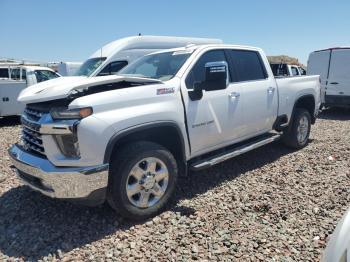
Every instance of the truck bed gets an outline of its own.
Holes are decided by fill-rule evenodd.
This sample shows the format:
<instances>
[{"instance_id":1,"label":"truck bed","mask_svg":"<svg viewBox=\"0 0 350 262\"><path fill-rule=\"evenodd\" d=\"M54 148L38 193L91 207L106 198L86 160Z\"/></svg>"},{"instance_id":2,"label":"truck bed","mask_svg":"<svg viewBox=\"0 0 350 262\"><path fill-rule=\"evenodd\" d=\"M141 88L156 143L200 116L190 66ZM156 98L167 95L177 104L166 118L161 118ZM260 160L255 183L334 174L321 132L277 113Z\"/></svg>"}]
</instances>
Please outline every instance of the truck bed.
<instances>
[{"instance_id":1,"label":"truck bed","mask_svg":"<svg viewBox=\"0 0 350 262\"><path fill-rule=\"evenodd\" d=\"M296 100L303 95L308 94L313 94L317 98L316 101L320 101L320 88L315 89L315 85L316 86L320 87L319 76L299 76L295 77L281 77L275 78L276 83L278 87L279 96L279 100L278 115L287 115L288 119L290 119L293 108ZM318 110L320 105L315 105Z\"/></svg>"}]
</instances>

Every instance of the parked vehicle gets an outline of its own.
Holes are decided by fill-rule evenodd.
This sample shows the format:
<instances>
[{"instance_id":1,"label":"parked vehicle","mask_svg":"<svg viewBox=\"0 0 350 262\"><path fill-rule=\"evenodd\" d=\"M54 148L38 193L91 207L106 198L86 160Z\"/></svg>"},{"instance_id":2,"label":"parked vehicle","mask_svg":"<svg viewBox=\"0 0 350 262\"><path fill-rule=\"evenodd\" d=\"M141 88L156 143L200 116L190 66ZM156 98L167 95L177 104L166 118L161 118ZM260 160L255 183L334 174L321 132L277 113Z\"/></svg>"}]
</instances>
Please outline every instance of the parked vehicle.
<instances>
[{"instance_id":1,"label":"parked vehicle","mask_svg":"<svg viewBox=\"0 0 350 262\"><path fill-rule=\"evenodd\" d=\"M350 47L339 47L335 48L331 48L312 52L309 57L307 71L307 75L320 75L321 79L322 105L328 107L350 107Z\"/></svg>"},{"instance_id":2,"label":"parked vehicle","mask_svg":"<svg viewBox=\"0 0 350 262\"><path fill-rule=\"evenodd\" d=\"M350 252L349 254L350 248L350 211L347 211L346 213L338 224L335 230L331 236L324 253L321 262L330 262L337 261L342 262L350 260Z\"/></svg>"},{"instance_id":3,"label":"parked vehicle","mask_svg":"<svg viewBox=\"0 0 350 262\"><path fill-rule=\"evenodd\" d=\"M10 64L0 64L0 116L4 116L19 115L23 112L25 105L16 100L18 96L21 91L29 86L48 80L59 77L59 75L49 68L36 66L26 66Z\"/></svg>"},{"instance_id":4,"label":"parked vehicle","mask_svg":"<svg viewBox=\"0 0 350 262\"><path fill-rule=\"evenodd\" d=\"M60 62L58 65L58 73L62 76L73 76L80 67L82 64L82 62Z\"/></svg>"},{"instance_id":5,"label":"parked vehicle","mask_svg":"<svg viewBox=\"0 0 350 262\"><path fill-rule=\"evenodd\" d=\"M291 65L284 63L270 63L271 68L274 75L274 76L278 77L280 76L284 77L289 76L299 76L306 75L306 71L301 67L296 65Z\"/></svg>"},{"instance_id":6,"label":"parked vehicle","mask_svg":"<svg viewBox=\"0 0 350 262\"><path fill-rule=\"evenodd\" d=\"M25 89L18 99L28 105L22 117L23 135L22 144L12 145L9 153L19 176L30 187L54 198L79 200L93 204L99 204L107 200L114 209L123 216L137 220L153 216L162 210L174 191L178 176L187 176L187 170L200 170L280 139L287 145L298 149L307 145L311 126L315 121L318 111L320 98L319 76L280 78L275 80L264 52L258 48L218 44L193 46L162 51L144 56L121 70L119 75L114 75L80 79L75 82L69 81L55 85L55 80Z\"/></svg>"},{"instance_id":7,"label":"parked vehicle","mask_svg":"<svg viewBox=\"0 0 350 262\"><path fill-rule=\"evenodd\" d=\"M99 49L90 56L77 71L74 75L81 76L88 76L92 77L97 76L103 76L117 73L120 70L131 62L147 54L161 50L185 46L189 44L215 44L222 43L222 40L216 39L182 37L156 36L135 36L133 37L127 37L112 42Z\"/></svg>"}]
</instances>

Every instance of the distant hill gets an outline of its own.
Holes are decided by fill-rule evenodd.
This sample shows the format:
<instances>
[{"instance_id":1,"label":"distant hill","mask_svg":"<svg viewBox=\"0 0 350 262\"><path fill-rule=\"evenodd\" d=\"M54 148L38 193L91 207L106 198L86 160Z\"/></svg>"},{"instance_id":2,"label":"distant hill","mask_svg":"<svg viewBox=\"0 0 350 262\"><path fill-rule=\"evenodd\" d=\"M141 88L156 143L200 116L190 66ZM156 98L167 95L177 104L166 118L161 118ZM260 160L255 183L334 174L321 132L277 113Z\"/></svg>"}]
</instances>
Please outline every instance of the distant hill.
<instances>
[{"instance_id":1,"label":"distant hill","mask_svg":"<svg viewBox=\"0 0 350 262\"><path fill-rule=\"evenodd\" d=\"M300 61L296 58L291 57L284 55L280 55L278 56L268 56L268 59L270 63L285 63L289 64L298 65L302 67L304 67L306 66L299 62Z\"/></svg>"}]
</instances>

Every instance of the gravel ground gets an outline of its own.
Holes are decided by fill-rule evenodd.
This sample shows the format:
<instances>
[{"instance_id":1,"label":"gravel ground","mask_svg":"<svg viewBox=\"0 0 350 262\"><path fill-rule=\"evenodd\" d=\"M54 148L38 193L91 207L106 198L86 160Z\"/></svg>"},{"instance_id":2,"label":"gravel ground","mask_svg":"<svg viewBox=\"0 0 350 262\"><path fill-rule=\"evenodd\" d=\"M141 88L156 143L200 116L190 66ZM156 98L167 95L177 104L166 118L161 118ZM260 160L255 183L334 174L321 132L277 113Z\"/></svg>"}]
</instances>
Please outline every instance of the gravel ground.
<instances>
[{"instance_id":1,"label":"gravel ground","mask_svg":"<svg viewBox=\"0 0 350 262\"><path fill-rule=\"evenodd\" d=\"M318 261L326 243L327 238L334 229L337 222L349 207L350 193L350 111L332 110L323 113L312 130L310 144L301 151L294 152L277 143L269 145L207 170L190 174L189 178L180 182L174 201L165 212L151 220L136 224L118 218L108 206L93 208L83 207L48 198L21 185L10 166L6 151L10 144L18 140L20 131L17 119L0 119L0 260L89 261L171 261L205 260L210 261Z\"/></svg>"}]
</instances>

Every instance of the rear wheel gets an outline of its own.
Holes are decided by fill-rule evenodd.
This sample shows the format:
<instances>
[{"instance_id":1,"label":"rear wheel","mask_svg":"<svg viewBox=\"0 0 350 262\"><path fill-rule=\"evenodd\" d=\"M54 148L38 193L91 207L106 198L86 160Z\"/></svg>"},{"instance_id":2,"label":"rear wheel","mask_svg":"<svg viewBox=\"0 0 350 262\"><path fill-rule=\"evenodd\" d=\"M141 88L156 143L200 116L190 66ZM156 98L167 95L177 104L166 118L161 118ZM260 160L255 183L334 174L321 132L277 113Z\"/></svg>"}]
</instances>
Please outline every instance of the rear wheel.
<instances>
[{"instance_id":1,"label":"rear wheel","mask_svg":"<svg viewBox=\"0 0 350 262\"><path fill-rule=\"evenodd\" d=\"M168 150L160 145L149 142L138 142L128 145L119 151L111 162L110 179L108 189L108 201L112 207L122 216L135 220L142 220L153 216L162 211L174 191L176 184L178 172L176 160Z\"/></svg>"},{"instance_id":2,"label":"rear wheel","mask_svg":"<svg viewBox=\"0 0 350 262\"><path fill-rule=\"evenodd\" d=\"M297 108L294 113L294 114L291 125L283 134L282 141L288 146L293 148L298 149L302 148L307 145L309 138L311 127L311 118L310 113L306 110L307 109Z\"/></svg>"}]
</instances>

